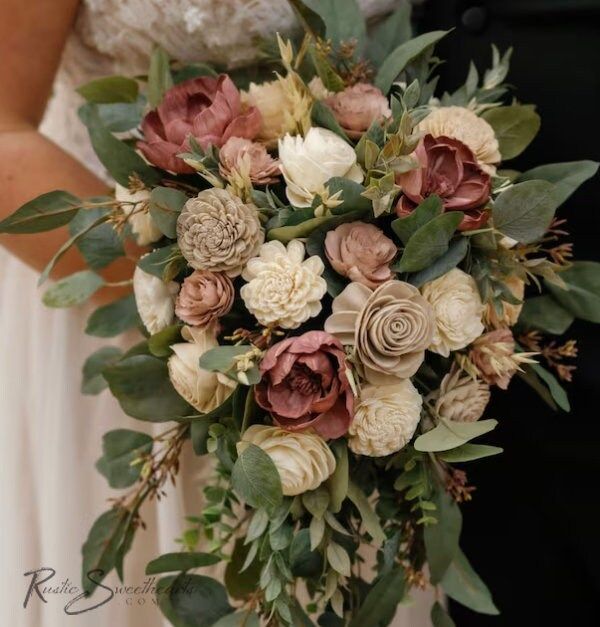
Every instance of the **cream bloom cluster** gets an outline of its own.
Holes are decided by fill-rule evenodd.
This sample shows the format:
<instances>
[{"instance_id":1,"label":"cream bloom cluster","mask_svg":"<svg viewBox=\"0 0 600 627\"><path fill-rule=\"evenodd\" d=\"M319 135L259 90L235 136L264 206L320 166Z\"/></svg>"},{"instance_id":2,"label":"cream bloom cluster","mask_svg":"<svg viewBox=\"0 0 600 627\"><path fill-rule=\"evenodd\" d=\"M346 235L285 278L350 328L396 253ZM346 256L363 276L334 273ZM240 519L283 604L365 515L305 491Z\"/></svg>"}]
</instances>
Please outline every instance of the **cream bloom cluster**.
<instances>
[{"instance_id":1,"label":"cream bloom cluster","mask_svg":"<svg viewBox=\"0 0 600 627\"><path fill-rule=\"evenodd\" d=\"M347 142L331 131L323 128L313 127L307 133L305 137L287 135L279 141L279 156L283 175L287 186L286 193L291 204L297 207L309 207L315 196L324 193L326 182L333 177L344 177L358 183L362 182L364 175L357 161L355 151Z\"/></svg>"},{"instance_id":2,"label":"cream bloom cluster","mask_svg":"<svg viewBox=\"0 0 600 627\"><path fill-rule=\"evenodd\" d=\"M436 108L417 125L416 129L426 134L430 134L436 137L445 136L461 141L473 152L481 168L489 174L494 174L496 170L496 164L500 162L501 156L499 149L499 144L492 127L487 121L465 107L454 106Z\"/></svg>"},{"instance_id":3,"label":"cream bloom cluster","mask_svg":"<svg viewBox=\"0 0 600 627\"><path fill-rule=\"evenodd\" d=\"M471 422L479 420L490 400L490 386L479 380L463 374L458 368L445 375L441 382L437 395L435 406L436 411L440 417L448 420L460 422Z\"/></svg>"},{"instance_id":4,"label":"cream bloom cluster","mask_svg":"<svg viewBox=\"0 0 600 627\"><path fill-rule=\"evenodd\" d=\"M484 332L482 317L484 309L475 280L469 275L459 269L455 268L437 279L427 283L420 289L423 296L433 309L435 316L435 329L432 342L428 349L448 358L451 351L460 350L470 344Z\"/></svg>"},{"instance_id":5,"label":"cream bloom cluster","mask_svg":"<svg viewBox=\"0 0 600 627\"><path fill-rule=\"evenodd\" d=\"M149 333L154 334L159 332L171 324L174 318L175 304L175 298L179 290L179 285L173 281L166 283L159 278L146 272L137 265L133 277L133 287L136 304L142 322Z\"/></svg>"},{"instance_id":6,"label":"cream bloom cluster","mask_svg":"<svg viewBox=\"0 0 600 627\"><path fill-rule=\"evenodd\" d=\"M174 354L168 359L168 370L170 379L177 392L191 405L201 413L206 413L221 405L231 394L236 387L236 383L224 374L207 371L199 367L199 359L204 353L218 345L212 330L187 327L183 327L182 336L188 341L171 345Z\"/></svg>"},{"instance_id":7,"label":"cream bloom cluster","mask_svg":"<svg viewBox=\"0 0 600 627\"><path fill-rule=\"evenodd\" d=\"M278 326L289 329L297 328L308 319L319 314L322 308L321 301L327 290L327 284L321 275L324 270L324 264L318 256L312 256L305 260L305 247L299 240L292 240L286 248L280 241L269 242L262 245L259 256L249 260L241 276L248 282L239 292L247 308L263 326Z\"/></svg>"},{"instance_id":8,"label":"cream bloom cluster","mask_svg":"<svg viewBox=\"0 0 600 627\"><path fill-rule=\"evenodd\" d=\"M283 494L287 496L294 496L315 489L335 472L336 464L334 455L323 439L316 434L305 432L291 432L280 428L257 424L249 427L242 435L242 439L237 446L240 455L249 443L259 446L270 457L278 471L281 481Z\"/></svg>"},{"instance_id":9,"label":"cream bloom cluster","mask_svg":"<svg viewBox=\"0 0 600 627\"><path fill-rule=\"evenodd\" d=\"M135 237L137 244L141 246L146 246L157 241L163 237L163 233L158 228L148 210L148 202L151 194L146 190L142 190L135 192L131 192L125 187L117 183L115 189L115 198L121 205L122 210L128 217L128 222Z\"/></svg>"},{"instance_id":10,"label":"cream bloom cluster","mask_svg":"<svg viewBox=\"0 0 600 627\"><path fill-rule=\"evenodd\" d=\"M361 391L354 418L350 425L348 446L354 453L374 457L386 456L398 451L410 441L419 422L422 405L422 398L410 380L406 379L391 385L378 386L374 385L366 385Z\"/></svg>"}]
</instances>

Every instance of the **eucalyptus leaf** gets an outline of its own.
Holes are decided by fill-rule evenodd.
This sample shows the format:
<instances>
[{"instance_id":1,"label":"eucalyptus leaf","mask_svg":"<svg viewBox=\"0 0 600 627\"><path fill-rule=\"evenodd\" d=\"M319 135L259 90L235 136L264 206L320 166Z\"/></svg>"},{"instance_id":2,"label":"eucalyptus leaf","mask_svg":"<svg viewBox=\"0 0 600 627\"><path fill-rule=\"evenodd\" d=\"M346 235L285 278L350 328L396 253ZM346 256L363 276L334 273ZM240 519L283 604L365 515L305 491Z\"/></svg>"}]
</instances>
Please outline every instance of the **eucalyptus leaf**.
<instances>
[{"instance_id":1,"label":"eucalyptus leaf","mask_svg":"<svg viewBox=\"0 0 600 627\"><path fill-rule=\"evenodd\" d=\"M221 558L216 554L197 552L185 552L166 553L151 561L147 565L145 571L146 575L153 575L167 572L184 571L201 567L211 566L220 562Z\"/></svg>"},{"instance_id":2,"label":"eucalyptus leaf","mask_svg":"<svg viewBox=\"0 0 600 627\"><path fill-rule=\"evenodd\" d=\"M214 579L200 575L186 574L181 574L173 582L169 594L170 604L175 615L188 627L210 627L221 618L232 613L233 609L229 604L226 591L223 585Z\"/></svg>"},{"instance_id":3,"label":"eucalyptus leaf","mask_svg":"<svg viewBox=\"0 0 600 627\"><path fill-rule=\"evenodd\" d=\"M546 333L557 335L561 335L566 332L576 317L561 305L552 295L546 294L525 299L518 321L519 326L528 329L536 329Z\"/></svg>"},{"instance_id":4,"label":"eucalyptus leaf","mask_svg":"<svg viewBox=\"0 0 600 627\"><path fill-rule=\"evenodd\" d=\"M344 140L348 142L350 141L344 130L342 128L337 121L330 108L322 101L316 100L313 105L311 112L311 119L314 126L325 128L335 133Z\"/></svg>"},{"instance_id":5,"label":"eucalyptus leaf","mask_svg":"<svg viewBox=\"0 0 600 627\"><path fill-rule=\"evenodd\" d=\"M433 627L456 627L455 623L440 603L436 602L433 606L431 612L431 621Z\"/></svg>"},{"instance_id":6,"label":"eucalyptus leaf","mask_svg":"<svg viewBox=\"0 0 600 627\"><path fill-rule=\"evenodd\" d=\"M167 187L155 187L150 194L149 209L150 214L154 222L158 228L163 234L171 239L177 238L176 227L178 217L182 209L188 198L184 193L176 189Z\"/></svg>"},{"instance_id":7,"label":"eucalyptus leaf","mask_svg":"<svg viewBox=\"0 0 600 627\"><path fill-rule=\"evenodd\" d=\"M96 111L104 127L109 131L113 133L120 133L129 131L139 126L143 117L146 103L146 98L140 94L135 102L122 103L98 104L86 103L79 108L78 113L81 120L85 121L89 117L91 108Z\"/></svg>"},{"instance_id":8,"label":"eucalyptus leaf","mask_svg":"<svg viewBox=\"0 0 600 627\"><path fill-rule=\"evenodd\" d=\"M227 374L231 373L234 366L234 359L239 356L247 353L253 348L248 344L242 345L218 346L205 352L200 358L199 364L202 369L212 372L221 372Z\"/></svg>"},{"instance_id":9,"label":"eucalyptus leaf","mask_svg":"<svg viewBox=\"0 0 600 627\"><path fill-rule=\"evenodd\" d=\"M153 438L146 434L126 429L116 429L104 434L102 442L103 456L96 462L96 468L107 480L111 488L117 489L126 488L134 484L140 476L141 464L132 465L133 461L151 452L153 445Z\"/></svg>"},{"instance_id":10,"label":"eucalyptus leaf","mask_svg":"<svg viewBox=\"0 0 600 627\"><path fill-rule=\"evenodd\" d=\"M294 535L290 548L290 567L295 577L313 577L321 574L323 566L323 559L321 554L315 550L311 550L310 533L308 529L304 528Z\"/></svg>"},{"instance_id":11,"label":"eucalyptus leaf","mask_svg":"<svg viewBox=\"0 0 600 627\"><path fill-rule=\"evenodd\" d=\"M395 48L404 43L411 38L412 34L411 16L412 6L410 2L403 2L400 6L379 25L374 31L367 44L367 55L373 63L374 67L378 67L383 63L385 59Z\"/></svg>"},{"instance_id":12,"label":"eucalyptus leaf","mask_svg":"<svg viewBox=\"0 0 600 627\"><path fill-rule=\"evenodd\" d=\"M160 104L164 96L165 92L173 86L173 80L170 69L170 61L169 56L162 47L157 46L153 51L150 60L150 67L148 77L148 100L151 107L154 108Z\"/></svg>"},{"instance_id":13,"label":"eucalyptus leaf","mask_svg":"<svg viewBox=\"0 0 600 627\"><path fill-rule=\"evenodd\" d=\"M330 500L330 496L327 490L323 486L319 486L317 489L306 492L302 494L302 502L307 511L314 517L322 518L328 508Z\"/></svg>"},{"instance_id":14,"label":"eucalyptus leaf","mask_svg":"<svg viewBox=\"0 0 600 627\"><path fill-rule=\"evenodd\" d=\"M540 129L541 121L533 105L513 104L515 105L497 107L487 110L482 116L492 127L498 142L503 161L509 160L521 154L534 138Z\"/></svg>"},{"instance_id":15,"label":"eucalyptus leaf","mask_svg":"<svg viewBox=\"0 0 600 627\"><path fill-rule=\"evenodd\" d=\"M362 522L366 530L372 538L374 544L382 544L386 537L378 518L371 506L367 498L360 488L354 482L349 482L347 496L358 509Z\"/></svg>"},{"instance_id":16,"label":"eucalyptus leaf","mask_svg":"<svg viewBox=\"0 0 600 627\"><path fill-rule=\"evenodd\" d=\"M162 279L167 265L170 259L179 254L179 250L176 244L171 244L157 249L145 255L138 260L137 265L147 273Z\"/></svg>"},{"instance_id":17,"label":"eucalyptus leaf","mask_svg":"<svg viewBox=\"0 0 600 627\"><path fill-rule=\"evenodd\" d=\"M148 338L148 346L150 353L157 357L167 357L172 353L171 346L173 344L181 342L181 332L183 325L179 324L175 324L169 326L154 334Z\"/></svg>"},{"instance_id":18,"label":"eucalyptus leaf","mask_svg":"<svg viewBox=\"0 0 600 627\"><path fill-rule=\"evenodd\" d=\"M547 281L545 283L546 287L559 304L576 317L595 323L600 323L600 263L591 261L576 261L568 268L560 273L561 278L569 289L563 289Z\"/></svg>"},{"instance_id":19,"label":"eucalyptus leaf","mask_svg":"<svg viewBox=\"0 0 600 627\"><path fill-rule=\"evenodd\" d=\"M67 192L58 190L43 194L26 203L6 218L0 222L0 233L23 234L45 232L68 224L82 206L82 200Z\"/></svg>"},{"instance_id":20,"label":"eucalyptus leaf","mask_svg":"<svg viewBox=\"0 0 600 627\"><path fill-rule=\"evenodd\" d=\"M470 440L489 432L496 427L497 421L493 419L487 419L474 422L461 422L440 420L439 424L431 430L421 435L415 440L414 447L417 451L430 452L446 451L455 448L464 444Z\"/></svg>"},{"instance_id":21,"label":"eucalyptus leaf","mask_svg":"<svg viewBox=\"0 0 600 627\"><path fill-rule=\"evenodd\" d=\"M357 51L361 53L366 37L366 27L363 15L356 0L303 0L303 4L321 17L326 29L326 38L331 40L336 45L345 42L355 41L357 45Z\"/></svg>"},{"instance_id":22,"label":"eucalyptus leaf","mask_svg":"<svg viewBox=\"0 0 600 627\"><path fill-rule=\"evenodd\" d=\"M76 237L76 245L91 269L96 270L105 267L124 254L123 242L111 224L107 222L110 212L109 208L90 208L80 209L68 226L71 236Z\"/></svg>"},{"instance_id":23,"label":"eucalyptus leaf","mask_svg":"<svg viewBox=\"0 0 600 627\"><path fill-rule=\"evenodd\" d=\"M139 89L138 83L133 79L122 76L108 76L95 79L77 88L76 91L84 98L88 101L96 104L117 103L132 103L137 100Z\"/></svg>"},{"instance_id":24,"label":"eucalyptus leaf","mask_svg":"<svg viewBox=\"0 0 600 627\"><path fill-rule=\"evenodd\" d=\"M372 202L367 198L362 195L366 188L359 183L343 177L333 177L327 181L326 186L329 190L330 196L338 192L342 192L340 198L341 204L331 209L331 213L334 215L344 214L351 211L362 211L366 212L372 209Z\"/></svg>"},{"instance_id":25,"label":"eucalyptus leaf","mask_svg":"<svg viewBox=\"0 0 600 627\"><path fill-rule=\"evenodd\" d=\"M368 625L388 625L395 613L397 606L404 599L406 584L405 570L399 566L377 580L372 586L361 605L350 620L349 627L364 627Z\"/></svg>"},{"instance_id":26,"label":"eucalyptus leaf","mask_svg":"<svg viewBox=\"0 0 600 627\"><path fill-rule=\"evenodd\" d=\"M560 408L567 412L570 412L570 404L565 390L560 384L555 376L550 372L537 363L529 365L532 370L545 382L548 387L553 399Z\"/></svg>"},{"instance_id":27,"label":"eucalyptus leaf","mask_svg":"<svg viewBox=\"0 0 600 627\"><path fill-rule=\"evenodd\" d=\"M310 7L308 3L302 0L289 0L290 4L295 11L305 31L316 37L324 38L326 35L326 24L318 11Z\"/></svg>"},{"instance_id":28,"label":"eucalyptus leaf","mask_svg":"<svg viewBox=\"0 0 600 627\"><path fill-rule=\"evenodd\" d=\"M409 275L407 281L416 287L421 287L426 283L434 280L445 274L457 266L465 257L469 248L469 238L461 236L456 239L452 240L447 251L435 261L430 266L419 272Z\"/></svg>"},{"instance_id":29,"label":"eucalyptus leaf","mask_svg":"<svg viewBox=\"0 0 600 627\"><path fill-rule=\"evenodd\" d=\"M97 394L106 388L108 384L102 373L105 367L119 360L122 355L121 349L117 347L108 346L99 349L87 358L84 364L82 371L83 377L82 376L81 393L89 395L93 395Z\"/></svg>"},{"instance_id":30,"label":"eucalyptus leaf","mask_svg":"<svg viewBox=\"0 0 600 627\"><path fill-rule=\"evenodd\" d=\"M327 484L330 494L330 510L334 513L338 513L341 509L343 503L348 493L349 477L348 448L345 440L338 440L332 443L331 447L336 458L336 467L334 472L328 479Z\"/></svg>"},{"instance_id":31,"label":"eucalyptus leaf","mask_svg":"<svg viewBox=\"0 0 600 627\"><path fill-rule=\"evenodd\" d=\"M251 610L245 609L225 616L212 625L212 627L260 627L259 616Z\"/></svg>"},{"instance_id":32,"label":"eucalyptus leaf","mask_svg":"<svg viewBox=\"0 0 600 627\"><path fill-rule=\"evenodd\" d=\"M458 463L471 461L481 459L487 457L496 455L503 452L503 449L498 447L486 445L467 443L451 450L440 452L437 455L438 458L448 463Z\"/></svg>"},{"instance_id":33,"label":"eucalyptus leaf","mask_svg":"<svg viewBox=\"0 0 600 627\"><path fill-rule=\"evenodd\" d=\"M85 331L88 335L99 337L113 337L141 324L134 295L129 294L109 304L103 306L95 310L88 319Z\"/></svg>"},{"instance_id":34,"label":"eucalyptus leaf","mask_svg":"<svg viewBox=\"0 0 600 627\"><path fill-rule=\"evenodd\" d=\"M243 539L239 538L235 543L231 558L226 567L224 581L228 592L234 599L244 599L257 590L262 565L261 560L256 558L244 568L252 549L249 545L244 545Z\"/></svg>"},{"instance_id":35,"label":"eucalyptus leaf","mask_svg":"<svg viewBox=\"0 0 600 627\"><path fill-rule=\"evenodd\" d=\"M104 280L97 274L89 270L84 270L71 275L57 282L48 289L43 297L43 303L50 307L70 307L84 303L87 300L104 285Z\"/></svg>"},{"instance_id":36,"label":"eucalyptus leaf","mask_svg":"<svg viewBox=\"0 0 600 627\"><path fill-rule=\"evenodd\" d=\"M345 548L333 541L330 541L326 548L326 553L327 561L334 570L341 575L347 577L351 577L351 565L350 558Z\"/></svg>"},{"instance_id":37,"label":"eucalyptus leaf","mask_svg":"<svg viewBox=\"0 0 600 627\"><path fill-rule=\"evenodd\" d=\"M434 515L438 522L434 524L426 525L424 529L424 539L427 558L430 574L431 584L439 583L459 551L459 540L462 527L462 515L458 504L446 490L438 486L430 500L436 505Z\"/></svg>"},{"instance_id":38,"label":"eucalyptus leaf","mask_svg":"<svg viewBox=\"0 0 600 627\"><path fill-rule=\"evenodd\" d=\"M442 214L443 210L442 199L436 195L431 195L422 202L407 216L402 218L398 218L392 221L391 226L392 229L400 239L404 245L407 245L411 237L423 226L438 216Z\"/></svg>"}]
</instances>

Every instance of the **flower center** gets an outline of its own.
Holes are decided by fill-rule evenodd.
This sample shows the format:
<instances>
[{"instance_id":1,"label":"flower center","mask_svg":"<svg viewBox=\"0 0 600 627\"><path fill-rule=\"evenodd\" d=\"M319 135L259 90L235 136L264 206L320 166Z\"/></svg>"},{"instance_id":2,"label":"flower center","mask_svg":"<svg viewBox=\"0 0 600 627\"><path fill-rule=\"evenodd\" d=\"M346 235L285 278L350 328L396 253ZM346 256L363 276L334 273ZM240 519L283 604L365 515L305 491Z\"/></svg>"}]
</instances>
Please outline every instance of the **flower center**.
<instances>
[{"instance_id":1,"label":"flower center","mask_svg":"<svg viewBox=\"0 0 600 627\"><path fill-rule=\"evenodd\" d=\"M290 388L304 395L309 395L320 391L320 378L318 374L312 371L304 364L295 364L291 370L287 377L287 381Z\"/></svg>"}]
</instances>

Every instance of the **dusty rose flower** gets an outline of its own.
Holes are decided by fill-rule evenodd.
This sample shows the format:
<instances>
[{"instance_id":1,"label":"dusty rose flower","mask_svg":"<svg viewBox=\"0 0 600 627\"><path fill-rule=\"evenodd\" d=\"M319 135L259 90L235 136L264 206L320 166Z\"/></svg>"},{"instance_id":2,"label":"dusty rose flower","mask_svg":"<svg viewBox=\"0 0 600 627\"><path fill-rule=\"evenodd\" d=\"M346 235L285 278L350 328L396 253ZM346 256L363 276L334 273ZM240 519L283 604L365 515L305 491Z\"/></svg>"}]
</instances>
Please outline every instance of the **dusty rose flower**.
<instances>
[{"instance_id":1,"label":"dusty rose flower","mask_svg":"<svg viewBox=\"0 0 600 627\"><path fill-rule=\"evenodd\" d=\"M220 164L219 168L222 176L228 180L234 170L240 171L246 168L251 182L258 185L265 185L277 182L280 175L279 164L278 160L271 157L263 145L244 138L236 137L230 137L219 151Z\"/></svg>"},{"instance_id":2,"label":"dusty rose flower","mask_svg":"<svg viewBox=\"0 0 600 627\"><path fill-rule=\"evenodd\" d=\"M421 140L414 153L421 166L397 176L397 182L401 187L403 192L395 210L400 217L408 216L417 205L430 195L437 195L441 197L445 211L457 210L464 212L465 216L459 227L460 230L471 230L479 228L487 221L488 214L485 210L485 204L489 199L491 188L491 177L480 168L471 150L464 144L458 140L443 136L435 138L430 133Z\"/></svg>"},{"instance_id":3,"label":"dusty rose flower","mask_svg":"<svg viewBox=\"0 0 600 627\"><path fill-rule=\"evenodd\" d=\"M239 91L227 75L223 74L217 77L201 77L182 82L167 91L160 105L146 115L142 122L144 141L138 142L138 147L149 161L158 167L177 173L191 173L195 171L176 155L190 150L188 142L189 136L193 136L204 150L210 145L221 147L229 138L234 136L252 139L258 134L261 124L261 114L254 106L243 110Z\"/></svg>"},{"instance_id":4,"label":"dusty rose flower","mask_svg":"<svg viewBox=\"0 0 600 627\"><path fill-rule=\"evenodd\" d=\"M519 364L521 360L515 352L515 342L511 331L505 327L486 333L475 340L469 354L469 359L475 366L481 378L490 385L496 385L502 389L506 389L512 377L519 368Z\"/></svg>"},{"instance_id":5,"label":"dusty rose flower","mask_svg":"<svg viewBox=\"0 0 600 627\"><path fill-rule=\"evenodd\" d=\"M392 115L387 99L381 91L373 85L364 83L358 83L325 99L325 103L330 107L337 121L350 138L357 139L376 121L382 121Z\"/></svg>"},{"instance_id":6,"label":"dusty rose flower","mask_svg":"<svg viewBox=\"0 0 600 627\"><path fill-rule=\"evenodd\" d=\"M256 402L270 412L278 425L291 431L296 431L310 428L323 438L338 438L346 433L352 420L354 405L354 399L347 374L349 368L342 345L334 336L322 331L310 331L302 335L288 338L272 346L266 353L260 365L262 379L255 389Z\"/></svg>"},{"instance_id":7,"label":"dusty rose flower","mask_svg":"<svg viewBox=\"0 0 600 627\"><path fill-rule=\"evenodd\" d=\"M361 222L344 223L328 232L325 239L325 250L327 257L335 271L339 274L373 289L392 278L392 273L388 265L397 254L397 246L379 228L374 225Z\"/></svg>"},{"instance_id":8,"label":"dusty rose flower","mask_svg":"<svg viewBox=\"0 0 600 627\"><path fill-rule=\"evenodd\" d=\"M234 288L232 282L225 274L208 271L196 270L184 280L176 301L175 313L182 321L191 326L206 328L230 311L234 300Z\"/></svg>"}]
</instances>

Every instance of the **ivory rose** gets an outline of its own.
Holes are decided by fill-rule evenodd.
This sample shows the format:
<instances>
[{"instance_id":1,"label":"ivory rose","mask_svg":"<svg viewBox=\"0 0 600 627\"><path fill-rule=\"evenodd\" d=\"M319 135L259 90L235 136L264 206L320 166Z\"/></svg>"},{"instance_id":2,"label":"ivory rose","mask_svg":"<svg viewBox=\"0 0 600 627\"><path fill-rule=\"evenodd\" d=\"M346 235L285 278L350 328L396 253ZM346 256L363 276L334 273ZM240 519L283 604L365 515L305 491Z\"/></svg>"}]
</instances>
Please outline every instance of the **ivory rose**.
<instances>
[{"instance_id":1,"label":"ivory rose","mask_svg":"<svg viewBox=\"0 0 600 627\"><path fill-rule=\"evenodd\" d=\"M441 199L445 211L457 210L464 213L464 218L459 226L459 230L471 230L480 228L488 219L488 214L485 210L485 205L490 197L491 187L491 177L479 167L471 150L463 143L455 139L447 137L434 137L428 133L419 143L414 154L419 163L419 167L397 175L396 182L402 187L402 194L395 210L400 217L408 216L417 205L430 195L438 195Z\"/></svg>"},{"instance_id":2,"label":"ivory rose","mask_svg":"<svg viewBox=\"0 0 600 627\"><path fill-rule=\"evenodd\" d=\"M280 175L279 162L269 155L264 145L240 137L232 137L224 144L219 152L220 163L219 168L221 175L228 180L235 171L240 172L247 170L251 182L257 185L267 185L278 181Z\"/></svg>"},{"instance_id":3,"label":"ivory rose","mask_svg":"<svg viewBox=\"0 0 600 627\"><path fill-rule=\"evenodd\" d=\"M435 320L432 309L414 286L400 281L388 281L374 291L359 283L350 283L333 301L331 314L325 323L325 330L338 338L343 345L354 347L355 355L364 377L370 384L381 385L397 383L399 379L405 379L414 375L424 360L425 350L432 342Z\"/></svg>"},{"instance_id":4,"label":"ivory rose","mask_svg":"<svg viewBox=\"0 0 600 627\"><path fill-rule=\"evenodd\" d=\"M172 324L174 317L174 303L179 287L176 282L165 283L159 278L146 272L141 267L136 266L133 276L133 287L137 310L145 327L150 334L155 334Z\"/></svg>"},{"instance_id":5,"label":"ivory rose","mask_svg":"<svg viewBox=\"0 0 600 627\"><path fill-rule=\"evenodd\" d=\"M467 346L484 332L484 326L482 322L483 306L476 283L472 277L458 268L454 268L439 278L427 283L420 289L423 296L433 309L435 317L435 332L429 350L448 357L451 351L459 350Z\"/></svg>"},{"instance_id":6,"label":"ivory rose","mask_svg":"<svg viewBox=\"0 0 600 627\"><path fill-rule=\"evenodd\" d=\"M324 193L326 182L333 177L342 177L361 183L365 176L357 162L355 150L345 141L330 130L314 127L309 129L305 137L287 135L279 141L279 156L281 163L281 168L286 184L286 194L291 204L297 207L309 207L315 195Z\"/></svg>"},{"instance_id":7,"label":"ivory rose","mask_svg":"<svg viewBox=\"0 0 600 627\"><path fill-rule=\"evenodd\" d=\"M479 420L483 414L490 400L490 390L488 385L482 381L463 374L459 368L455 368L442 379L435 404L435 409L439 416L447 420L462 422L471 422Z\"/></svg>"},{"instance_id":8,"label":"ivory rose","mask_svg":"<svg viewBox=\"0 0 600 627\"><path fill-rule=\"evenodd\" d=\"M193 137L205 151L209 145L220 147L232 136L253 139L258 133L261 126L261 114L254 106L243 110L239 91L230 78L223 74L217 77L208 76L191 79L178 84L167 91L158 107L147 114L142 122L143 141L138 142L138 147L151 163L161 168L177 173L191 173L195 170L176 155L189 151L189 136Z\"/></svg>"},{"instance_id":9,"label":"ivory rose","mask_svg":"<svg viewBox=\"0 0 600 627\"><path fill-rule=\"evenodd\" d=\"M141 246L146 246L157 241L163 237L163 233L158 228L148 210L148 203L150 196L149 191L145 190L133 192L117 183L115 187L115 199L121 204L121 208L128 217L128 222L135 237L137 244Z\"/></svg>"},{"instance_id":10,"label":"ivory rose","mask_svg":"<svg viewBox=\"0 0 600 627\"><path fill-rule=\"evenodd\" d=\"M271 413L275 422L281 427L293 431L312 429L325 439L342 437L347 431L353 415L354 400L348 377L349 368L343 348L336 338L322 331L310 331L300 336L290 337L274 345L266 352L260 365L261 381L255 388L255 395L258 405Z\"/></svg>"},{"instance_id":11,"label":"ivory rose","mask_svg":"<svg viewBox=\"0 0 600 627\"><path fill-rule=\"evenodd\" d=\"M336 466L336 461L332 452L322 438L315 434L309 433L294 433L275 427L257 424L249 427L242 435L242 439L237 445L237 451L241 454L250 443L260 447L272 460L280 476L282 491L285 496L294 496L315 489L334 473Z\"/></svg>"},{"instance_id":12,"label":"ivory rose","mask_svg":"<svg viewBox=\"0 0 600 627\"><path fill-rule=\"evenodd\" d=\"M203 328L211 325L224 315L229 312L233 304L235 294L232 282L225 274L196 270L184 280L176 301L175 313L182 321L189 325Z\"/></svg>"},{"instance_id":13,"label":"ivory rose","mask_svg":"<svg viewBox=\"0 0 600 627\"><path fill-rule=\"evenodd\" d=\"M356 408L354 419L350 426L348 445L351 450L357 454L375 457L390 455L402 449L412 438L419 422L422 404L422 398L410 380L406 379L390 385L379 386L367 385L362 388Z\"/></svg>"}]
</instances>

